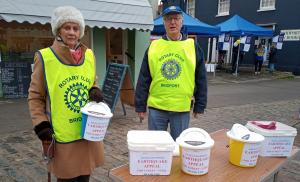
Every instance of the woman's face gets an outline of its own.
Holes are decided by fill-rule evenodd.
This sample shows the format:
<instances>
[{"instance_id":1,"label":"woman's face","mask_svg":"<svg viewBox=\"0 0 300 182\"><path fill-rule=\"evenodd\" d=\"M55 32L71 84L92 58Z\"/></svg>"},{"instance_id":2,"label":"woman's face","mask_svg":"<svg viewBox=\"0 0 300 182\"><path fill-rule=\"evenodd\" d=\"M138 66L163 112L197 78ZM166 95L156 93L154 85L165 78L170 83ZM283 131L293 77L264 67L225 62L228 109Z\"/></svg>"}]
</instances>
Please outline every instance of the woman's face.
<instances>
[{"instance_id":1,"label":"woman's face","mask_svg":"<svg viewBox=\"0 0 300 182\"><path fill-rule=\"evenodd\" d=\"M77 23L67 22L68 23L64 23L59 30L59 34L60 36L63 40L65 44L69 46L69 48L70 48L74 49L78 42L80 34L80 27Z\"/></svg>"}]
</instances>

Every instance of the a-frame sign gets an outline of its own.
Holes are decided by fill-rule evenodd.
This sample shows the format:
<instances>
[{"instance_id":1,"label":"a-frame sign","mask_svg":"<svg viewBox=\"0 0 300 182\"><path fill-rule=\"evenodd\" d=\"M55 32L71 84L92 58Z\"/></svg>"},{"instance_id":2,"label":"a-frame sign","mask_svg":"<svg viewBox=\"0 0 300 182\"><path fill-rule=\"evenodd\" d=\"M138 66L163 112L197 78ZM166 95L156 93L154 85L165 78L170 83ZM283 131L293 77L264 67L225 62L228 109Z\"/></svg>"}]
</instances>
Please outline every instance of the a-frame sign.
<instances>
[{"instance_id":1,"label":"a-frame sign","mask_svg":"<svg viewBox=\"0 0 300 182\"><path fill-rule=\"evenodd\" d=\"M119 98L120 97L123 109L124 115L126 115L126 111L124 105L125 104L129 105L134 106L134 88L132 80L129 66L124 64L118 64L112 63L114 64L109 64L104 81L103 88L102 86L102 91L104 95L104 99L110 108L112 112L114 112L116 104Z\"/></svg>"}]
</instances>

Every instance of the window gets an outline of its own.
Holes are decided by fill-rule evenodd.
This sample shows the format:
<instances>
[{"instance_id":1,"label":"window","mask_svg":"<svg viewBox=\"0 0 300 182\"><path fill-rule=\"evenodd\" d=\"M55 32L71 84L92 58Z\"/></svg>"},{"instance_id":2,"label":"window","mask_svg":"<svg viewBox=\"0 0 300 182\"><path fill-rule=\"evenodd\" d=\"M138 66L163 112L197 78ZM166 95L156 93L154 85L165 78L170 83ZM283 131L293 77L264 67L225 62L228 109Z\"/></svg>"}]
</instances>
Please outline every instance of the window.
<instances>
[{"instance_id":1,"label":"window","mask_svg":"<svg viewBox=\"0 0 300 182\"><path fill-rule=\"evenodd\" d=\"M275 0L260 0L260 10L275 10Z\"/></svg>"},{"instance_id":2,"label":"window","mask_svg":"<svg viewBox=\"0 0 300 182\"><path fill-rule=\"evenodd\" d=\"M192 16L195 17L195 0L188 0L187 3L187 13Z\"/></svg>"},{"instance_id":3,"label":"window","mask_svg":"<svg viewBox=\"0 0 300 182\"><path fill-rule=\"evenodd\" d=\"M218 9L218 15L220 16L229 15L230 4L230 0L219 0Z\"/></svg>"}]
</instances>

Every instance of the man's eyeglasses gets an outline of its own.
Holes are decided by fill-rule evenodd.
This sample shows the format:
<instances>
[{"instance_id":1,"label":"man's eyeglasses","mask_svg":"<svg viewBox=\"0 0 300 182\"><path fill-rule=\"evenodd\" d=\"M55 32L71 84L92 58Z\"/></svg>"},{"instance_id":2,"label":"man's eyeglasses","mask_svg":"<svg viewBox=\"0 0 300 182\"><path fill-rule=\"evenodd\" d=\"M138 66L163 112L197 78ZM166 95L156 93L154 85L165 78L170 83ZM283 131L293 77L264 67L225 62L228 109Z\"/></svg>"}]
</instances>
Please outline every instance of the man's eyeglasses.
<instances>
[{"instance_id":1,"label":"man's eyeglasses","mask_svg":"<svg viewBox=\"0 0 300 182\"><path fill-rule=\"evenodd\" d=\"M172 22L173 19L175 22L178 22L183 18L179 17L164 17L164 20L168 22Z\"/></svg>"}]
</instances>

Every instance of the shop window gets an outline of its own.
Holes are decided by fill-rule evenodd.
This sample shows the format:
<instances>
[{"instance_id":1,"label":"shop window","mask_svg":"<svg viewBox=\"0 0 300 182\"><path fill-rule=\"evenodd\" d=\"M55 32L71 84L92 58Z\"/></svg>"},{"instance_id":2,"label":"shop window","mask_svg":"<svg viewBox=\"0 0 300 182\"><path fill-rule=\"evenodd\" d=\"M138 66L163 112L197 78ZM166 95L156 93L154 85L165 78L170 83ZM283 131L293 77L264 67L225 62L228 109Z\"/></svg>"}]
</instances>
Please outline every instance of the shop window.
<instances>
[{"instance_id":1,"label":"shop window","mask_svg":"<svg viewBox=\"0 0 300 182\"><path fill-rule=\"evenodd\" d=\"M260 9L257 11L262 11L275 10L275 0L260 0Z\"/></svg>"},{"instance_id":2,"label":"shop window","mask_svg":"<svg viewBox=\"0 0 300 182\"><path fill-rule=\"evenodd\" d=\"M216 16L224 16L229 15L230 4L230 0L219 0L218 7L218 15Z\"/></svg>"},{"instance_id":3,"label":"shop window","mask_svg":"<svg viewBox=\"0 0 300 182\"><path fill-rule=\"evenodd\" d=\"M51 30L50 25L33 24L22 23L22 24L15 22L8 23L0 20L0 45L1 61L24 61L33 62L34 54L39 49L52 45L53 38Z\"/></svg>"},{"instance_id":4,"label":"shop window","mask_svg":"<svg viewBox=\"0 0 300 182\"><path fill-rule=\"evenodd\" d=\"M41 24L31 24L27 23L7 22L0 20L0 53L1 57L0 61L24 61L33 62L35 52L43 48L49 47L53 44L54 38L52 33L50 24L43 25ZM88 46L90 46L90 30L86 28L85 35L81 41Z\"/></svg>"},{"instance_id":5,"label":"shop window","mask_svg":"<svg viewBox=\"0 0 300 182\"><path fill-rule=\"evenodd\" d=\"M188 0L187 3L187 13L193 17L195 17L195 0Z\"/></svg>"}]
</instances>

